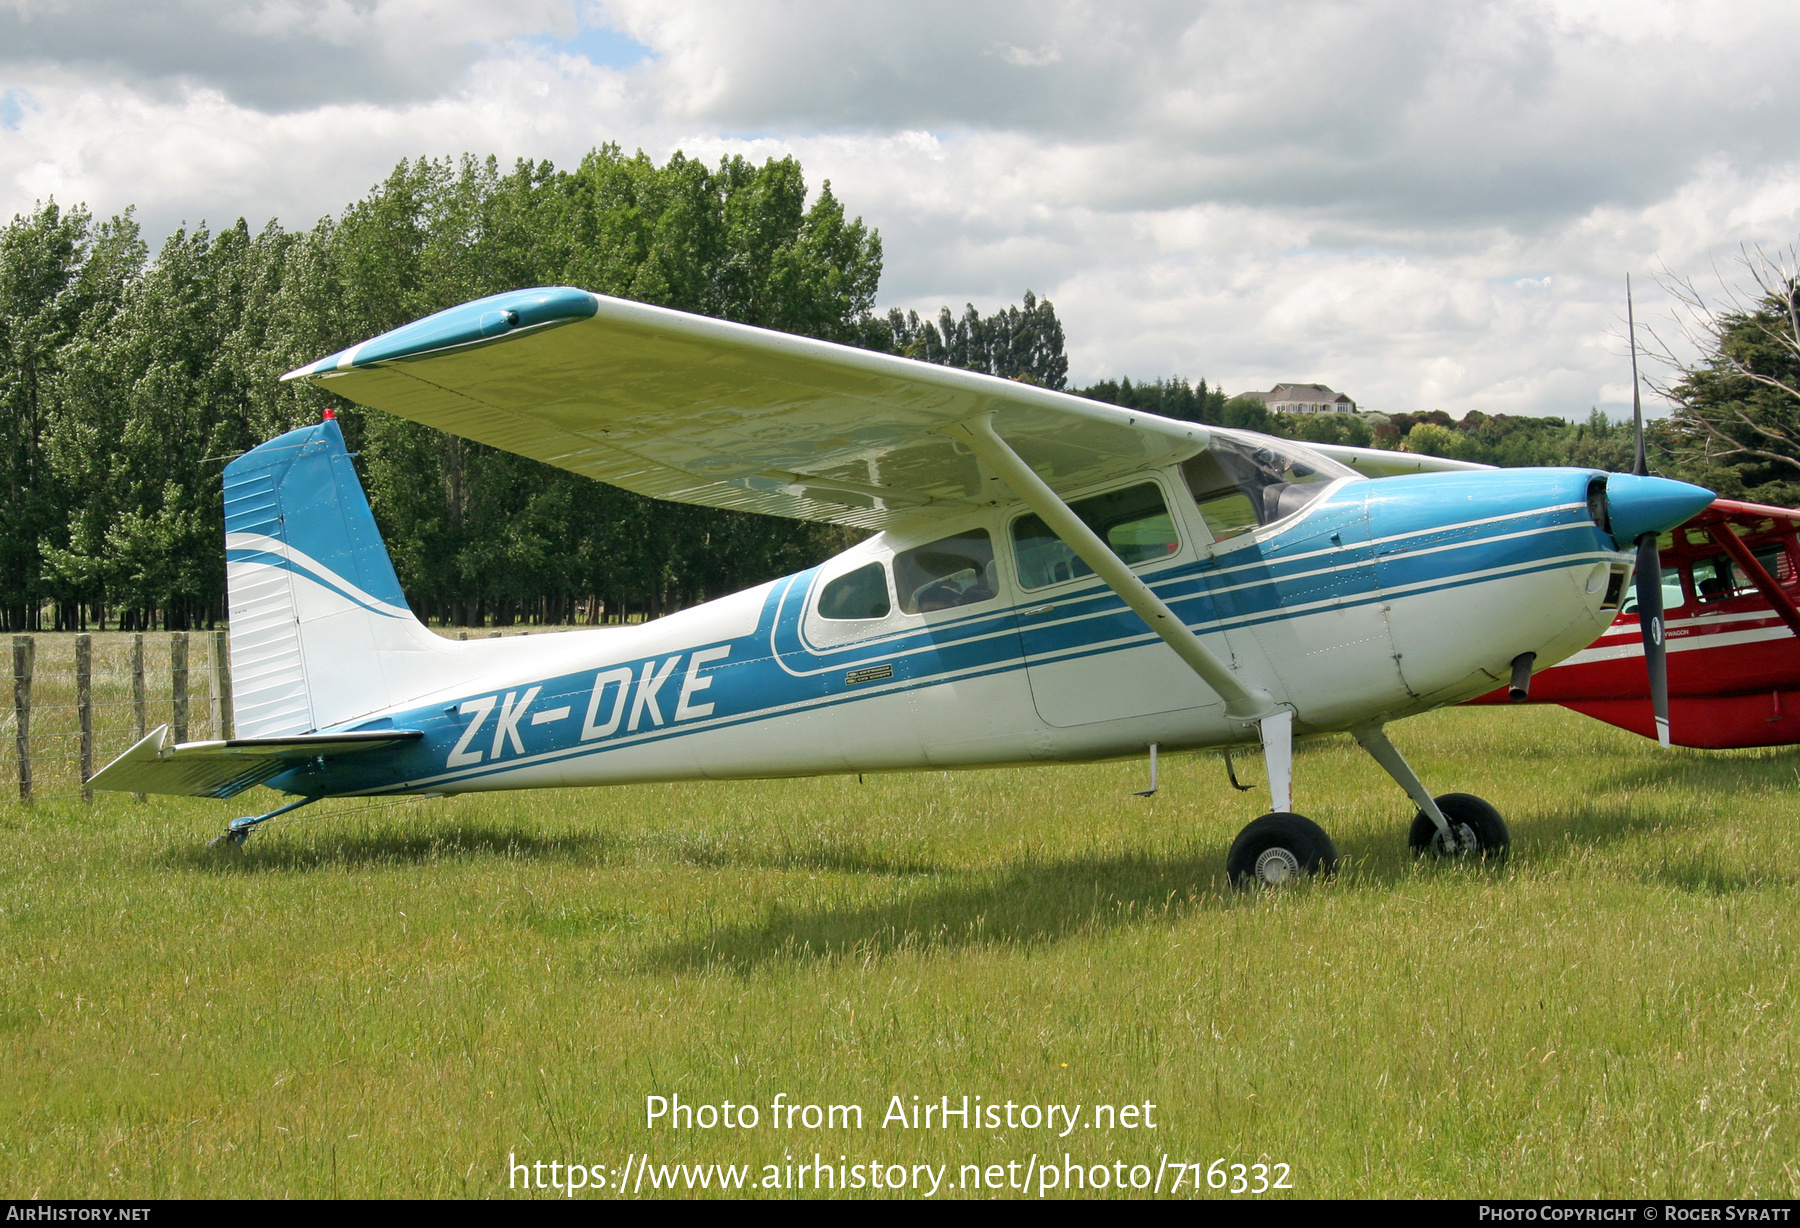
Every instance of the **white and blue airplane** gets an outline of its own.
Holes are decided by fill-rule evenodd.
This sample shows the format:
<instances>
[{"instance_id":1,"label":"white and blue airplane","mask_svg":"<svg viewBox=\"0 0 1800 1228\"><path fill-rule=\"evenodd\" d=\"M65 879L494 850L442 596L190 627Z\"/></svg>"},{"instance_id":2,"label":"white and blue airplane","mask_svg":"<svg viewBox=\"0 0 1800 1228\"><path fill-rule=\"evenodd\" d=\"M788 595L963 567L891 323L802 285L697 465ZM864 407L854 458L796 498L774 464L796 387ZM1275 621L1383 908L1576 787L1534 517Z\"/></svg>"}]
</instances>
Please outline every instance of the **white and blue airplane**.
<instances>
[{"instance_id":1,"label":"white and blue airplane","mask_svg":"<svg viewBox=\"0 0 1800 1228\"><path fill-rule=\"evenodd\" d=\"M1566 468L1498 470L1409 454L1313 445L1166 419L1015 382L562 288L507 292L441 312L288 374L350 400L658 498L849 525L875 534L822 565L643 625L474 641L440 638L411 614L332 415L253 449L224 470L230 651L239 737L175 745L161 727L96 775L92 788L224 798L264 783L299 800L231 823L225 838L240 843L258 823L322 798L1091 761L1149 754L1152 791L1158 750L1261 747L1272 808L1238 835L1226 862L1234 882L1275 884L1337 864L1330 836L1290 808L1292 740L1349 731L1416 803L1412 846L1442 854L1503 855L1510 835L1494 807L1466 794L1431 795L1384 733L1385 724L1512 684L1587 647L1614 621L1634 566L1633 544L1706 508L1711 492L1665 479Z\"/></svg>"}]
</instances>

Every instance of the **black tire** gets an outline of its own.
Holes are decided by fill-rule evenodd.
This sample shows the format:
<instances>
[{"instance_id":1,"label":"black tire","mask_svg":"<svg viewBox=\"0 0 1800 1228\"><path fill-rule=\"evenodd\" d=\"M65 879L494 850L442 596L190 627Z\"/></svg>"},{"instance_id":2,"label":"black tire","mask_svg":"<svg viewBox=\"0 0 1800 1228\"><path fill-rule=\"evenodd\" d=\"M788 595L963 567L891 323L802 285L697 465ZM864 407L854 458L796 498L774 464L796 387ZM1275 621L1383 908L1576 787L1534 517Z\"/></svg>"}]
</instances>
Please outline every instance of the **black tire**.
<instances>
[{"instance_id":1,"label":"black tire","mask_svg":"<svg viewBox=\"0 0 1800 1228\"><path fill-rule=\"evenodd\" d=\"M1452 793L1435 798L1438 806L1462 839L1463 847L1455 850L1447 849L1441 834L1428 815L1421 811L1415 817L1409 833L1409 843L1416 855L1431 855L1435 857L1470 856L1500 861L1506 857L1510 844L1510 832L1502 816L1491 804L1476 796Z\"/></svg>"},{"instance_id":2,"label":"black tire","mask_svg":"<svg viewBox=\"0 0 1800 1228\"><path fill-rule=\"evenodd\" d=\"M1227 873L1233 885L1242 888L1257 886L1274 887L1301 876L1336 873L1338 855L1332 840L1320 826L1304 816L1286 812L1273 812L1254 820L1241 831L1233 843L1227 857Z\"/></svg>"}]
</instances>

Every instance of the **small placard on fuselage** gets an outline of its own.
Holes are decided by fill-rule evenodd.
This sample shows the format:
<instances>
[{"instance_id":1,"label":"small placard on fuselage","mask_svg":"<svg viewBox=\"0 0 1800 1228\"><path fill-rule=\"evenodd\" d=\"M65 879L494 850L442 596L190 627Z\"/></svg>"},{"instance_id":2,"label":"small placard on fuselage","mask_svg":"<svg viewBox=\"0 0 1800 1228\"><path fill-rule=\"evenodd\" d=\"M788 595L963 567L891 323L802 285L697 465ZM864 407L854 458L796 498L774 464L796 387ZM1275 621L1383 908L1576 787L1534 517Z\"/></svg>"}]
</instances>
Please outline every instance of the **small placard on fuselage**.
<instances>
[{"instance_id":1,"label":"small placard on fuselage","mask_svg":"<svg viewBox=\"0 0 1800 1228\"><path fill-rule=\"evenodd\" d=\"M845 677L846 685L851 686L890 679L893 675L893 667L890 663L874 666L861 668L849 671Z\"/></svg>"}]
</instances>

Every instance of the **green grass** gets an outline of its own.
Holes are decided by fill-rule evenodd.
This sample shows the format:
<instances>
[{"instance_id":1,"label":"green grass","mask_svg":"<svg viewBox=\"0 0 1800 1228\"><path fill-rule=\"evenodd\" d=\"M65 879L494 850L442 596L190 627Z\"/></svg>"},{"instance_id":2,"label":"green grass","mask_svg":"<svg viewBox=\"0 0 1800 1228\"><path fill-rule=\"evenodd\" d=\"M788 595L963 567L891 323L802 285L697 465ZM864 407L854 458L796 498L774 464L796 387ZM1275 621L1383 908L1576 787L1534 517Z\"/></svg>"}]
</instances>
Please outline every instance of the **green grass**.
<instances>
[{"instance_id":1,"label":"green grass","mask_svg":"<svg viewBox=\"0 0 1800 1228\"><path fill-rule=\"evenodd\" d=\"M1221 883L1225 847L1267 795L1231 793L1216 756L1165 759L1163 793L1137 800L1142 764L520 794L387 804L327 803L270 824L236 855L204 847L225 818L269 801L259 792L234 805L109 797L0 807L0 1187L8 1197L505 1195L509 1152L528 1160L784 1163L784 1156L982 1165L1070 1152L1087 1163L1217 1159L1290 1163L1299 1196L1794 1196L1800 1192L1793 1056L1800 752L1675 753L1557 709L1440 712L1392 731L1432 787L1483 794L1509 817L1516 851L1505 868L1414 863L1402 795L1347 738L1301 749L1295 805L1327 826L1347 861L1339 879L1269 896L1235 894ZM882 1130L890 1096L1156 1105L1157 1131ZM764 1105L759 1130L646 1130L646 1095ZM778 1092L801 1102L862 1104L863 1130L771 1130L766 1107Z\"/></svg>"}]
</instances>

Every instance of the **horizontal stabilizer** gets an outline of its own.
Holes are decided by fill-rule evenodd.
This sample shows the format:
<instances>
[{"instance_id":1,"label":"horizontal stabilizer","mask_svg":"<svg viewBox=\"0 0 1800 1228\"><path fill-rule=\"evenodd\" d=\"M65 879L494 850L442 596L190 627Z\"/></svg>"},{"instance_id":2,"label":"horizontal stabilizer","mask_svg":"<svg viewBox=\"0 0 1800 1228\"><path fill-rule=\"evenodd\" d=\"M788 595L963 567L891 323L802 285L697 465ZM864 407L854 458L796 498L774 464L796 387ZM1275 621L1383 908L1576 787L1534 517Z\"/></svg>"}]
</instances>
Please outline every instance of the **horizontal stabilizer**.
<instances>
[{"instance_id":1,"label":"horizontal stabilizer","mask_svg":"<svg viewBox=\"0 0 1800 1228\"><path fill-rule=\"evenodd\" d=\"M268 780L304 762L372 752L423 738L421 730L376 730L259 738L173 743L167 724L154 730L89 780L88 787L103 790L204 797L223 799Z\"/></svg>"}]
</instances>

